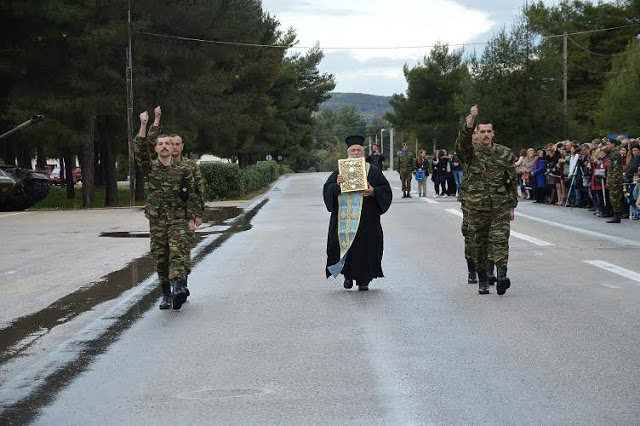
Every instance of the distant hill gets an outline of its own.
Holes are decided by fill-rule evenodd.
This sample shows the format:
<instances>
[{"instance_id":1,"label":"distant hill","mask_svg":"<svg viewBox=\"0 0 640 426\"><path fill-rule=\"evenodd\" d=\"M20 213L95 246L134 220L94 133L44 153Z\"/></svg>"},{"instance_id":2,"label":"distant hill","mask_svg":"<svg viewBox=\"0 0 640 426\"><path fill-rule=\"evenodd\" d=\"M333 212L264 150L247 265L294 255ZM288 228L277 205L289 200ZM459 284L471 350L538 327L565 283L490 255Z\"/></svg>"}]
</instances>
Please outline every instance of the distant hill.
<instances>
[{"instance_id":1,"label":"distant hill","mask_svg":"<svg viewBox=\"0 0 640 426\"><path fill-rule=\"evenodd\" d=\"M364 116L368 121L376 117L381 117L387 112L392 111L392 107L388 104L391 97L387 96L381 96L358 93L350 93L332 92L330 99L326 101L321 105L321 109L328 108L338 110L343 106L354 106L362 116Z\"/></svg>"}]
</instances>

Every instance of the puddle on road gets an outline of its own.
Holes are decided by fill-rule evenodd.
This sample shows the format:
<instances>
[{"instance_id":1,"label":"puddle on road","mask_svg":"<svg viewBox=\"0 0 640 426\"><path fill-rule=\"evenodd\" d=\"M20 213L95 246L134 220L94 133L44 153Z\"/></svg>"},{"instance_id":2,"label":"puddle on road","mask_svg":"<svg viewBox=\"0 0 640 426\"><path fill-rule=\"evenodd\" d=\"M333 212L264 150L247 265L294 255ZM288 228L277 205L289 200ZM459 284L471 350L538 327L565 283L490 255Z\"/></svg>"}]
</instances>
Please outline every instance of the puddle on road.
<instances>
[{"instance_id":1,"label":"puddle on road","mask_svg":"<svg viewBox=\"0 0 640 426\"><path fill-rule=\"evenodd\" d=\"M139 284L155 272L155 262L150 254L133 261L121 270L113 272L106 276L103 281L92 283L61 299L41 311L14 321L5 329L0 330L0 364L16 356L20 356L22 352L57 325L62 324L91 309L100 303L116 298L124 291ZM78 357L73 361L59 368L55 373L43 380L43 385L27 397L0 412L0 424L27 424L36 419L41 408L52 402L58 392L84 371L97 355L103 354L114 341L150 309L155 307L159 298L158 290L154 287L150 292L144 295L139 302L118 318L114 325L107 329L103 335L85 344L79 351ZM203 248L192 259L192 266L196 265L215 250L232 235L251 229L251 220L269 199L265 199L248 212L241 214L243 210L223 208L212 221L216 225L237 216L228 229L221 232L220 236ZM16 349L16 344L25 341L29 342ZM234 211L236 216L230 216Z\"/></svg>"}]
</instances>

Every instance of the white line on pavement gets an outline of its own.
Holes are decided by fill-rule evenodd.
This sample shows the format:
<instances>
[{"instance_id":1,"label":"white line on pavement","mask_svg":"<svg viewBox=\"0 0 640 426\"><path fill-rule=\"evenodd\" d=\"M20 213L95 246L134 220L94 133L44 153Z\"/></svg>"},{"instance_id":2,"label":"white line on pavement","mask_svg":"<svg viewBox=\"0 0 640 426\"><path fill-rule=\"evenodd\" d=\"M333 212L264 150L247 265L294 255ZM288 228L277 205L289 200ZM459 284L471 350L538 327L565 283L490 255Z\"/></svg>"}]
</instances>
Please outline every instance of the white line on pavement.
<instances>
[{"instance_id":1,"label":"white line on pavement","mask_svg":"<svg viewBox=\"0 0 640 426\"><path fill-rule=\"evenodd\" d=\"M15 212L17 213L12 213L1 215L0 214L0 218L9 217L9 216L18 215L26 213L27 212Z\"/></svg>"},{"instance_id":2,"label":"white line on pavement","mask_svg":"<svg viewBox=\"0 0 640 426\"><path fill-rule=\"evenodd\" d=\"M559 228L596 238L623 245L628 245L636 247L640 247L640 243L636 241L631 240L616 236L601 233L559 223L516 212L516 218L521 217L534 221L535 221Z\"/></svg>"},{"instance_id":3,"label":"white line on pavement","mask_svg":"<svg viewBox=\"0 0 640 426\"><path fill-rule=\"evenodd\" d=\"M540 246L552 246L555 244L542 240L520 233L511 230L510 235L514 237L531 243ZM460 217L463 217L463 213L458 210L452 209L446 209L446 211Z\"/></svg>"},{"instance_id":4,"label":"white line on pavement","mask_svg":"<svg viewBox=\"0 0 640 426\"><path fill-rule=\"evenodd\" d=\"M620 287L606 284L603 284L601 283L602 286L613 289L620 289Z\"/></svg>"},{"instance_id":5,"label":"white line on pavement","mask_svg":"<svg viewBox=\"0 0 640 426\"><path fill-rule=\"evenodd\" d=\"M583 262L587 263L600 268L624 277L629 279L640 283L640 274L636 272L626 269L604 261L598 260L584 260Z\"/></svg>"}]
</instances>

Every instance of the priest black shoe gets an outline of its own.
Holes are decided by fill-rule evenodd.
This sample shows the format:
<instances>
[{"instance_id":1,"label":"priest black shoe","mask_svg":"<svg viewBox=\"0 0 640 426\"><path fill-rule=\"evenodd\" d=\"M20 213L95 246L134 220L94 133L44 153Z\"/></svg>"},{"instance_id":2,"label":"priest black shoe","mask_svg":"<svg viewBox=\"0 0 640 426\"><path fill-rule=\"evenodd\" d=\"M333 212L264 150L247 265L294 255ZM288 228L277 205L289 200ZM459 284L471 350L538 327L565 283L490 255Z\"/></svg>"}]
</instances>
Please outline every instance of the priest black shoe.
<instances>
[{"instance_id":1,"label":"priest black shoe","mask_svg":"<svg viewBox=\"0 0 640 426\"><path fill-rule=\"evenodd\" d=\"M351 289L353 286L353 281L350 279L345 279L343 285L344 288L347 289Z\"/></svg>"},{"instance_id":2,"label":"priest black shoe","mask_svg":"<svg viewBox=\"0 0 640 426\"><path fill-rule=\"evenodd\" d=\"M167 282L166 284L162 284L162 298L161 302L159 306L159 309L163 310L170 309L172 306L172 301L170 285Z\"/></svg>"},{"instance_id":3,"label":"priest black shoe","mask_svg":"<svg viewBox=\"0 0 640 426\"><path fill-rule=\"evenodd\" d=\"M171 295L172 295L173 309L178 311L186 300L187 296L185 289L184 282L180 280L176 280L171 283L172 292Z\"/></svg>"},{"instance_id":4,"label":"priest black shoe","mask_svg":"<svg viewBox=\"0 0 640 426\"><path fill-rule=\"evenodd\" d=\"M497 277L496 290L498 295L504 295L507 289L510 288L510 279L506 277L507 271L507 267L498 267L497 273Z\"/></svg>"},{"instance_id":5,"label":"priest black shoe","mask_svg":"<svg viewBox=\"0 0 640 426\"><path fill-rule=\"evenodd\" d=\"M360 284L362 285L358 285L358 290L361 291L367 291L369 290L368 285L369 284Z\"/></svg>"}]
</instances>

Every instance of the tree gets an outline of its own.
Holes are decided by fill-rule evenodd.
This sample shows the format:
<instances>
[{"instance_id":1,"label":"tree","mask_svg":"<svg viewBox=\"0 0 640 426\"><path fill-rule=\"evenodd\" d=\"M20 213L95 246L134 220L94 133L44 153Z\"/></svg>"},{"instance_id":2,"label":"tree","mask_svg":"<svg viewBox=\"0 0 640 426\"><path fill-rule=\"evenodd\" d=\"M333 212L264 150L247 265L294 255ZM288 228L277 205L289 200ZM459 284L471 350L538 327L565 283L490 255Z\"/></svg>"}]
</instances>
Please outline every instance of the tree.
<instances>
[{"instance_id":1,"label":"tree","mask_svg":"<svg viewBox=\"0 0 640 426\"><path fill-rule=\"evenodd\" d=\"M640 134L640 123L637 119L640 115L640 76L640 41L632 40L628 45L625 55L617 57L614 61L614 65L599 102L596 117L596 129L599 135L615 132L627 132L634 135Z\"/></svg>"}]
</instances>

